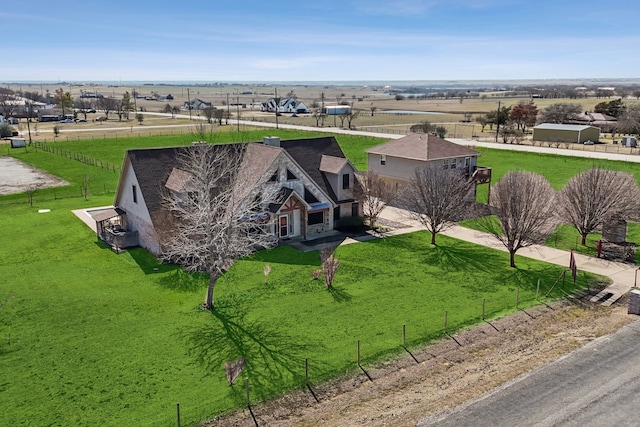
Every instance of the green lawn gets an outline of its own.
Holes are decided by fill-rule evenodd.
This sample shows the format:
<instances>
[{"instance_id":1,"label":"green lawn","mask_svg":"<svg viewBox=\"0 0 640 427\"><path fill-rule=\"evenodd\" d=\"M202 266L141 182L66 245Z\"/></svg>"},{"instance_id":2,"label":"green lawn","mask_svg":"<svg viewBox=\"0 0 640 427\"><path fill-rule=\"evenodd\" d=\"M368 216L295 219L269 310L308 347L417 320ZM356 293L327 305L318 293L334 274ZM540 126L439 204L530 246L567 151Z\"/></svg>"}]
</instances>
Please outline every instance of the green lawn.
<instances>
[{"instance_id":1,"label":"green lawn","mask_svg":"<svg viewBox=\"0 0 640 427\"><path fill-rule=\"evenodd\" d=\"M488 317L513 311L518 288L521 308L534 304L536 281L540 279L545 293L563 268L518 257L518 269L508 268L508 254L441 236L438 247L430 247L427 234L422 232L340 247L336 256L342 262L332 291L312 279L310 271L319 267L318 253L303 254L286 247L261 252L238 262L220 280L216 290L217 308L214 314L200 310L207 278L183 273L173 266L159 265L145 250L137 249L116 255L96 241L95 235L71 213L71 209L111 204L118 173L49 153L31 150L11 152L18 158L68 180L70 187L38 191L33 208L26 204L26 195L0 196L0 302L7 302L0 310L0 425L175 425L175 404L180 401L183 426L245 404L244 385L227 386L223 363L245 356L249 363L241 378L250 377L254 402L303 386L304 360L309 357L312 382L355 370L356 343L360 339L363 364L400 352L402 324L407 326L407 342L411 348L443 335L445 310L450 332L479 321L484 298ZM189 144L193 138L163 137L55 143L66 150L112 162L120 162L126 148ZM364 149L382 141L365 138L338 136L342 148L358 169L366 165ZM87 202L78 196L83 177L90 176L91 194ZM218 138L260 141L265 131ZM602 278L580 272L578 287L585 287ZM268 132L283 138L309 137L307 133ZM273 267L268 284L264 282L263 265ZM556 288L554 298L573 289ZM46 207L51 213L36 213Z\"/></svg>"},{"instance_id":2,"label":"green lawn","mask_svg":"<svg viewBox=\"0 0 640 427\"><path fill-rule=\"evenodd\" d=\"M75 199L52 200L42 205L15 204L2 207L0 230L4 244L0 246L0 301L8 301L0 311L0 409L0 425L175 425L175 402L181 403L183 425L244 405L244 386L227 386L223 366L226 361L246 357L253 398L257 401L303 385L304 359L309 357L313 382L355 369L356 342L361 339L363 364L400 351L402 325L406 323L408 344L414 346L442 335L444 312L448 309L450 330L479 321L483 297L487 300L487 315L495 316L514 309L516 288L520 288L521 308L534 303L535 282L540 278L546 291L562 268L521 258L517 270L508 268L507 254L440 236L440 246L431 249L425 232L341 247L336 254L341 263L333 291L326 291L322 282L312 280L311 271L319 266L317 253L303 254L287 247L262 252L239 262L218 282L216 313L200 311L207 278L183 274L173 266L159 265L141 248L117 255L98 243L92 232L70 213L71 209L104 201ZM263 265L273 267L268 284L264 284ZM591 275L580 275L579 287L597 279ZM51 209L50 213L37 214L39 208Z\"/></svg>"},{"instance_id":3,"label":"green lawn","mask_svg":"<svg viewBox=\"0 0 640 427\"><path fill-rule=\"evenodd\" d=\"M507 172L516 170L536 172L546 177L554 189L559 190L567 183L569 179L579 173L594 167L600 167L632 173L640 185L640 163L636 163L593 159L556 155L522 152L475 147L476 150L482 153L478 160L479 165L492 168L492 185L496 184ZM486 203L487 195L487 185L480 185L478 189L478 200Z\"/></svg>"}]
</instances>

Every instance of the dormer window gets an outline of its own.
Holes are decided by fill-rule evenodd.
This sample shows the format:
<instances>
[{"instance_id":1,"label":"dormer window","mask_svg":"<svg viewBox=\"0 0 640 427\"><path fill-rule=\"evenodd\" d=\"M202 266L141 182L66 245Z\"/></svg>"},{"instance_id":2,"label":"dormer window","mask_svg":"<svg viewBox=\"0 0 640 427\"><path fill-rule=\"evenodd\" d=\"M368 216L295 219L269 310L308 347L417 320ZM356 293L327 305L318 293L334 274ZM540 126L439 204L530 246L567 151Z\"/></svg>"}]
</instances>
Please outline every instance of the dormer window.
<instances>
[{"instance_id":1,"label":"dormer window","mask_svg":"<svg viewBox=\"0 0 640 427\"><path fill-rule=\"evenodd\" d=\"M298 179L288 168L287 171L287 180L289 181L293 180L297 180Z\"/></svg>"},{"instance_id":2,"label":"dormer window","mask_svg":"<svg viewBox=\"0 0 640 427\"><path fill-rule=\"evenodd\" d=\"M343 174L342 177L342 189L349 189L350 187L350 174Z\"/></svg>"}]
</instances>

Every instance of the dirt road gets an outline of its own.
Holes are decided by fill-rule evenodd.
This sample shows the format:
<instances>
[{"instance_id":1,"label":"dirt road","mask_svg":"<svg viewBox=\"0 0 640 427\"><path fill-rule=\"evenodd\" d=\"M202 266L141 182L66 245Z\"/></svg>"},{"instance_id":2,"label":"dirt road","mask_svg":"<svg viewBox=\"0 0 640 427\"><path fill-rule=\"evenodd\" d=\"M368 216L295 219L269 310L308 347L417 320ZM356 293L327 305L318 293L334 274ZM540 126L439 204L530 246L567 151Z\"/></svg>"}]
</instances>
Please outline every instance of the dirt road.
<instances>
[{"instance_id":1,"label":"dirt road","mask_svg":"<svg viewBox=\"0 0 640 427\"><path fill-rule=\"evenodd\" d=\"M593 305L585 300L569 300L520 311L512 315L474 327L456 334L452 338L441 341L376 366L365 366L372 382L361 372L327 383L314 385L313 389L320 402L316 402L308 390L294 392L279 399L254 406L253 411L259 426L414 426L418 420L473 399L535 368L557 359L579 348L595 338L614 332L624 325L636 320L637 316L627 315L625 298L615 306L607 308ZM210 426L256 426L248 410L243 410L203 425Z\"/></svg>"}]
</instances>

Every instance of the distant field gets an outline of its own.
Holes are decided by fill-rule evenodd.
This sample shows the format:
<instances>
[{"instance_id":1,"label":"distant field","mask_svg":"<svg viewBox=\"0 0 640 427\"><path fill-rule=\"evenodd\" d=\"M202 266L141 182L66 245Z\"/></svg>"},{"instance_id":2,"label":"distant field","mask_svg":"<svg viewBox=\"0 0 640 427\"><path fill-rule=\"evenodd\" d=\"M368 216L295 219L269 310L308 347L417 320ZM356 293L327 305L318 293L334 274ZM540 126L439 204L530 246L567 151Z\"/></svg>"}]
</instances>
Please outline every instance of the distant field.
<instances>
[{"instance_id":1,"label":"distant field","mask_svg":"<svg viewBox=\"0 0 640 427\"><path fill-rule=\"evenodd\" d=\"M149 96L154 92L160 95L172 95L175 99L168 101L136 100L136 109L160 113L166 104L182 107L188 99L199 98L211 102L218 108L227 109L235 120L238 110L242 119L275 122L275 115L260 113L257 107L251 107L255 102L264 102L275 95L276 89L280 97L294 95L309 107L322 104L321 94L324 94L324 105L330 105L345 102L353 105L354 110L362 112L353 122L353 126L358 129L397 134L406 134L411 125L425 120L446 126L448 136L465 138L481 134L479 125L475 123L475 118L497 108L498 102L505 106L516 105L520 100L529 101L526 97L506 97L502 92L486 93L486 97L441 99L410 99L396 100L395 96L382 90L361 86L288 86L242 85L200 86L187 92L187 86L144 85L136 87L116 86L86 85L63 87L79 98L81 90L98 92L103 95L120 98L125 91L138 91L141 95ZM112 112L110 121L101 125L90 121L103 113L99 113L88 116L89 123L63 124L59 139L66 140L91 138L91 133L74 133L72 129L92 128L123 127L123 130L117 131L118 137L141 135L174 134L189 133L189 129L172 128L154 129L150 126L189 124L199 120L193 120L162 118L146 115L142 125L138 124L132 112L130 121L120 122ZM533 99L540 110L551 104L563 102L580 104L584 111L592 110L597 103L613 99L589 97L582 99ZM285 114L278 119L280 123L316 126L315 118L302 116L293 118ZM53 128L53 123L37 124L39 131L31 133L36 140L52 140L54 135L43 131ZM410 115L382 114L382 110L402 110L445 113L434 115ZM327 117L325 126L340 125L340 118ZM93 132L93 138L108 137L116 131L103 131L102 136L100 131ZM56 91L59 85L42 85L42 90ZM465 113L471 113L471 123L462 123ZM627 98L626 103L637 103L636 98ZM21 130L26 131L26 123L21 123ZM236 102L243 105L239 109L235 107ZM124 127L129 129L128 135Z\"/></svg>"}]
</instances>

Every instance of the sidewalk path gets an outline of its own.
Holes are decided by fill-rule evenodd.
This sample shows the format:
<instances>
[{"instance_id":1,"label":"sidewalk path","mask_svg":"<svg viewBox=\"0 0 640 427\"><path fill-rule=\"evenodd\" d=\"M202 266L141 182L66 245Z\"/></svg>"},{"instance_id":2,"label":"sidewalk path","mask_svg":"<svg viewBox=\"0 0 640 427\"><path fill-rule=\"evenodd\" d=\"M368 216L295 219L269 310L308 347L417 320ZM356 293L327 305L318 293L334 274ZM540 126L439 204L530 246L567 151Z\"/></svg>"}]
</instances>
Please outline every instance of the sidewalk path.
<instances>
[{"instance_id":1,"label":"sidewalk path","mask_svg":"<svg viewBox=\"0 0 640 427\"><path fill-rule=\"evenodd\" d=\"M610 261L574 253L576 263L579 271L585 271L609 277L613 282L599 294L592 298L593 302L601 302L605 307L613 304L633 287L636 281L637 267L634 265ZM516 254L526 257L569 268L570 252L541 245L536 245L520 249ZM460 226L454 226L441 234L506 252L506 248L490 234ZM386 220L403 223L406 227L393 230L388 235L402 234L426 229L416 221L409 219L407 214L401 209L395 207L388 206L383 211L380 217ZM349 239L342 244L355 242Z\"/></svg>"}]
</instances>

